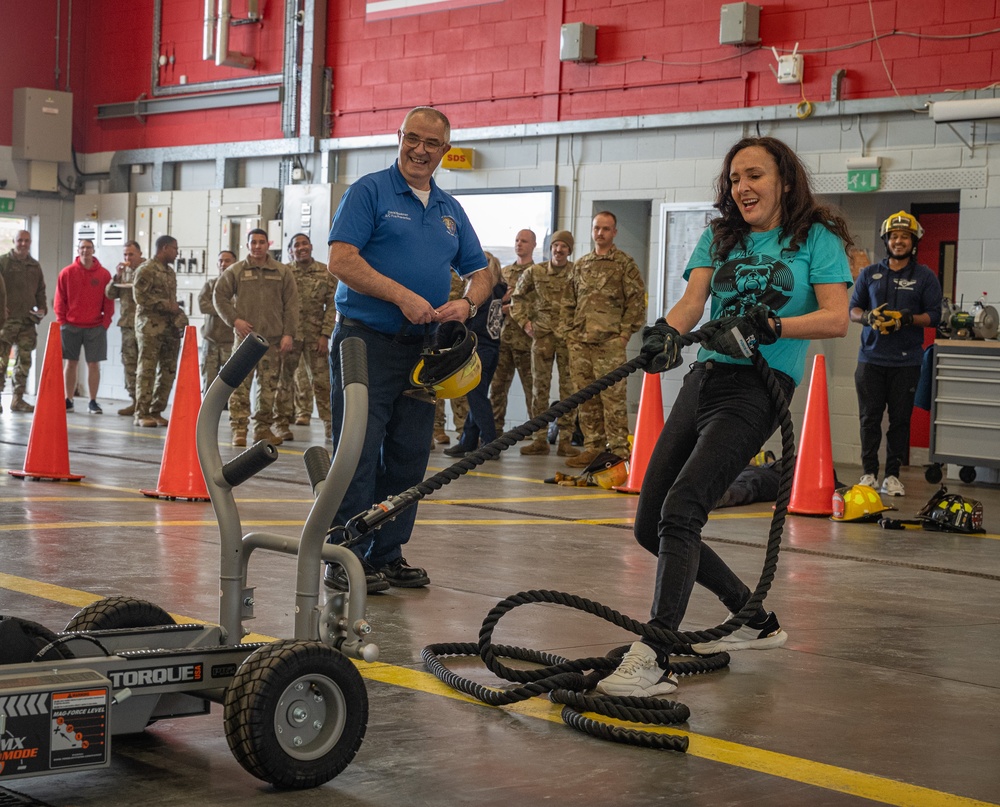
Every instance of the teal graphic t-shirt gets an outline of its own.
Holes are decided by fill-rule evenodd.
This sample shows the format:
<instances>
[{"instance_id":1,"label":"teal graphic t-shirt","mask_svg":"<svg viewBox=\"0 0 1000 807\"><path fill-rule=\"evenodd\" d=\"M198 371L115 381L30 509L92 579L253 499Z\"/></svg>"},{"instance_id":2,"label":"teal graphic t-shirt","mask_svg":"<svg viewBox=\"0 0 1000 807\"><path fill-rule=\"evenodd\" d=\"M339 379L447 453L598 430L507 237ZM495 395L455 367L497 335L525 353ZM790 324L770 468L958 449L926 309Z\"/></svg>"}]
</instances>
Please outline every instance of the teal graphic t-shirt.
<instances>
[{"instance_id":1,"label":"teal graphic t-shirt","mask_svg":"<svg viewBox=\"0 0 1000 807\"><path fill-rule=\"evenodd\" d=\"M821 224L813 224L805 241L795 252L786 249L788 239L782 237L782 228L748 235L745 246L737 246L723 262L712 260L710 253L712 234L710 227L704 231L685 270L684 277L687 281L693 268L712 267L711 296L711 319L739 315L752 306L765 305L782 318L804 315L819 309L813 285L844 282L848 288L853 284L842 240ZM771 367L790 376L798 386L802 378L809 340L780 338L775 344L761 347L761 353ZM698 361L749 364L749 359L737 359L700 347Z\"/></svg>"}]
</instances>

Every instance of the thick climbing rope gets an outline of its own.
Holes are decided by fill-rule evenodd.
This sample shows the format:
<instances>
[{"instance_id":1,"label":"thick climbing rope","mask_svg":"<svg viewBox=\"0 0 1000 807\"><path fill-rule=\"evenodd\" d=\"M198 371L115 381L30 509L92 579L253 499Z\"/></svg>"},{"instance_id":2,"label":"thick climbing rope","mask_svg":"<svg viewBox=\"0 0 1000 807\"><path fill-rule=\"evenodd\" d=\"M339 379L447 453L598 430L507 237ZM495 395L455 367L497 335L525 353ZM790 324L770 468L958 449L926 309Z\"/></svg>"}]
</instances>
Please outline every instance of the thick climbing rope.
<instances>
[{"instance_id":1,"label":"thick climbing rope","mask_svg":"<svg viewBox=\"0 0 1000 807\"><path fill-rule=\"evenodd\" d=\"M692 652L689 645L723 638L743 626L764 601L774 579L794 473L794 437L788 404L775 376L759 352L754 352L750 360L762 377L776 408L782 443L780 483L760 577L744 609L716 627L701 631L670 631L639 622L597 602L563 592L540 590L521 592L499 602L484 619L477 643L447 643L428 645L421 654L428 669L447 685L491 705L502 706L547 693L551 701L563 704L562 720L577 729L612 741L685 752L688 737L623 728L589 718L583 713L593 713L637 723L667 725L684 723L691 713L684 704L659 698L611 697L589 694L599 680L616 668L628 646L618 648L606 656L572 660L526 648L493 644L493 633L500 619L515 608L533 604L560 605L592 614L671 650L670 671L680 676L708 673L728 666L730 656L724 652L702 656ZM625 363L552 407L413 487L354 517L342 531L349 545L409 507L504 451L643 367L649 362L642 355ZM487 687L453 673L442 660L443 656L479 656L494 676L520 685L503 690ZM684 346L707 341L720 326L713 322L679 338ZM533 669L513 668L502 663L501 658L544 665Z\"/></svg>"}]
</instances>

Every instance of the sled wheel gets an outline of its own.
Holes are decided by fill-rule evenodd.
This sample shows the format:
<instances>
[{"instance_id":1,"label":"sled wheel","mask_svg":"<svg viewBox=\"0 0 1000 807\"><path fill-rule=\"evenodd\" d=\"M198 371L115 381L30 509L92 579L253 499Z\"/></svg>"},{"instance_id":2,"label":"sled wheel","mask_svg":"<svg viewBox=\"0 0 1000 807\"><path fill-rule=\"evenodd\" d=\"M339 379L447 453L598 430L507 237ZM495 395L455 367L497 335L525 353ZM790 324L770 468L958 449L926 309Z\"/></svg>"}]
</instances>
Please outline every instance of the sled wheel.
<instances>
[{"instance_id":1,"label":"sled wheel","mask_svg":"<svg viewBox=\"0 0 1000 807\"><path fill-rule=\"evenodd\" d=\"M152 627L175 624L175 620L162 608L146 601L124 596L114 596L94 602L80 610L70 621L65 628L65 632L86 632L86 631Z\"/></svg>"},{"instance_id":2,"label":"sled wheel","mask_svg":"<svg viewBox=\"0 0 1000 807\"><path fill-rule=\"evenodd\" d=\"M301 789L320 785L338 775L351 761L360 747L367 727L368 701L363 680L353 664L337 650L316 641L287 640L274 642L257 649L241 665L226 692L224 718L227 741L237 761L251 774L278 787Z\"/></svg>"},{"instance_id":3,"label":"sled wheel","mask_svg":"<svg viewBox=\"0 0 1000 807\"><path fill-rule=\"evenodd\" d=\"M0 616L0 665L17 664L35 661L48 661L73 658L73 654L65 647L60 644L52 644L58 641L58 635L42 625L28 620L10 616ZM41 657L40 652L49 645L53 646Z\"/></svg>"},{"instance_id":4,"label":"sled wheel","mask_svg":"<svg viewBox=\"0 0 1000 807\"><path fill-rule=\"evenodd\" d=\"M959 476L961 481L968 484L973 483L977 477L977 473L975 467L971 466L964 466L960 469Z\"/></svg>"},{"instance_id":5,"label":"sled wheel","mask_svg":"<svg viewBox=\"0 0 1000 807\"><path fill-rule=\"evenodd\" d=\"M930 483L935 484L939 483L943 476L942 467L938 464L931 464L926 467L925 472L925 480Z\"/></svg>"}]
</instances>

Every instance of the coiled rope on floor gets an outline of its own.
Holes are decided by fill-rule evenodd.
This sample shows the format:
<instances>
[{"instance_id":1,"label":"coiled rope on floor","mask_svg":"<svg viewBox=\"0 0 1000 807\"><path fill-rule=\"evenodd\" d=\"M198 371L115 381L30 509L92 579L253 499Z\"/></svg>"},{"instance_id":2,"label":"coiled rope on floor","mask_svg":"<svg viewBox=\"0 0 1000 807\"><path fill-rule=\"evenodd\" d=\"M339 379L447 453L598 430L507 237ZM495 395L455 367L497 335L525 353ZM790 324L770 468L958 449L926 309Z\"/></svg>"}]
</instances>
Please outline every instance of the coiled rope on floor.
<instances>
[{"instance_id":1,"label":"coiled rope on floor","mask_svg":"<svg viewBox=\"0 0 1000 807\"><path fill-rule=\"evenodd\" d=\"M780 481L761 572L753 592L741 611L716 627L700 631L669 631L640 622L597 602L563 592L539 590L521 592L505 599L493 607L482 623L478 643L443 643L426 646L421 655L430 672L448 685L489 705L502 706L544 694L563 706L562 719L569 725L591 735L618 742L685 752L689 742L687 737L623 728L589 718L583 713L593 713L632 722L657 725L673 725L687 721L691 712L683 703L659 698L616 697L588 694L598 681L614 670L629 647L620 647L605 656L571 660L532 649L494 644L492 636L500 619L515 608L533 604L560 605L591 614L671 649L670 671L681 677L725 669L731 659L726 652L703 656L692 653L690 644L718 640L738 630L758 611L773 583L790 496L794 469L794 436L787 400L765 359L756 350L750 360L761 376L776 408L782 445ZM349 544L357 542L364 534L504 451L648 364L648 360L641 355L606 374L538 416L513 429L422 482L351 519L345 530ZM520 685L499 691L453 673L441 659L446 656L479 656L494 676ZM680 337L684 347L710 339L720 327L716 321ZM502 663L501 658L544 665L534 669L513 668Z\"/></svg>"}]
</instances>

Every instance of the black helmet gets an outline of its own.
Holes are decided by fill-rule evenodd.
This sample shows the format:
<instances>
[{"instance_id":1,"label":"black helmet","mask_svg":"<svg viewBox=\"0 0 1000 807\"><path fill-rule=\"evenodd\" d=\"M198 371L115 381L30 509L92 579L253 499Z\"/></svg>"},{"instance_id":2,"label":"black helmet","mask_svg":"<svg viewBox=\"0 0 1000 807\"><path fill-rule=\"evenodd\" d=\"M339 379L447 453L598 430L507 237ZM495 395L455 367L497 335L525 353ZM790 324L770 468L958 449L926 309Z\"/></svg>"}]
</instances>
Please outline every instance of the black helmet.
<instances>
[{"instance_id":1,"label":"black helmet","mask_svg":"<svg viewBox=\"0 0 1000 807\"><path fill-rule=\"evenodd\" d=\"M930 499L919 512L917 516L923 523L923 527L930 530L969 533L969 534L986 532L983 526L983 504L979 501L965 498L960 495L947 493L947 488L943 485Z\"/></svg>"}]
</instances>

